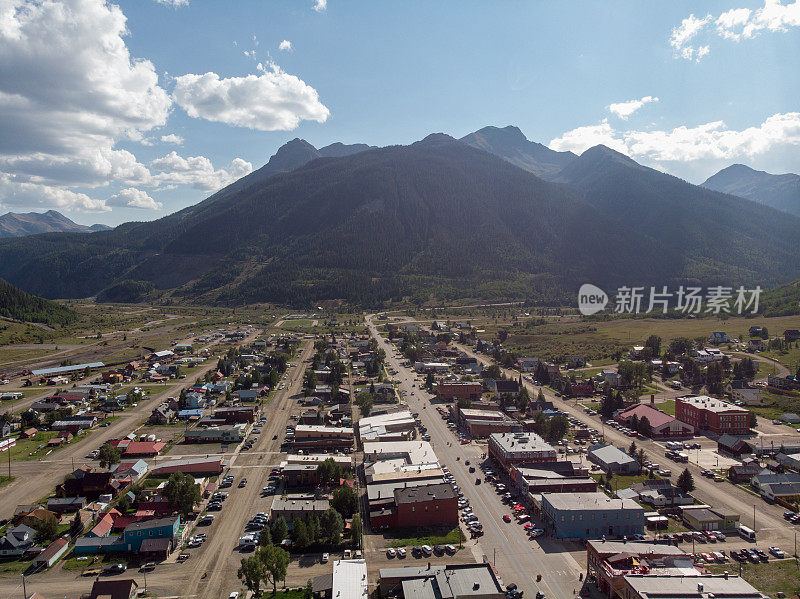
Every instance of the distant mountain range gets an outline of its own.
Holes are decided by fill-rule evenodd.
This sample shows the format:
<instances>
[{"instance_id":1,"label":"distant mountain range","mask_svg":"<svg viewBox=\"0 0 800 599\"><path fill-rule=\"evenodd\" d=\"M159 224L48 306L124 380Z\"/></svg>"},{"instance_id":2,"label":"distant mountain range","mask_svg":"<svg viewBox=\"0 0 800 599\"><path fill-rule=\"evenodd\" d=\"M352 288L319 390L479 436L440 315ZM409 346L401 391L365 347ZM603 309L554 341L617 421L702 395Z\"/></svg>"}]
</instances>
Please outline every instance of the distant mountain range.
<instances>
[{"instance_id":1,"label":"distant mountain range","mask_svg":"<svg viewBox=\"0 0 800 599\"><path fill-rule=\"evenodd\" d=\"M87 235L55 234L0 240L0 276L29 291L47 297L89 297L125 302L163 297L179 302L231 304L264 301L306 306L323 299L342 299L369 307L408 297L417 302L463 298L530 298L553 303L571 299L580 284L588 281L613 292L619 285L675 285L686 280L706 284L779 284L800 278L800 219L746 199L699 187L644 166L602 145L578 155L556 152L528 140L515 127L487 127L460 140L438 133L410 145L381 148L336 144L319 149L298 138L282 146L265 166L191 207L153 222L120 224L116 229Z\"/></svg>"},{"instance_id":2,"label":"distant mountain range","mask_svg":"<svg viewBox=\"0 0 800 599\"><path fill-rule=\"evenodd\" d=\"M763 171L758 171L741 164L735 164L720 171L705 181L702 186L711 189L753 200L766 205L788 213L800 216L800 175L790 174L773 175Z\"/></svg>"},{"instance_id":3,"label":"distant mountain range","mask_svg":"<svg viewBox=\"0 0 800 599\"><path fill-rule=\"evenodd\" d=\"M110 227L100 224L88 226L78 224L56 210L49 210L43 213L32 212L26 213L16 213L10 212L0 216L0 238L15 237L54 232L78 232L85 233L110 229Z\"/></svg>"}]
</instances>

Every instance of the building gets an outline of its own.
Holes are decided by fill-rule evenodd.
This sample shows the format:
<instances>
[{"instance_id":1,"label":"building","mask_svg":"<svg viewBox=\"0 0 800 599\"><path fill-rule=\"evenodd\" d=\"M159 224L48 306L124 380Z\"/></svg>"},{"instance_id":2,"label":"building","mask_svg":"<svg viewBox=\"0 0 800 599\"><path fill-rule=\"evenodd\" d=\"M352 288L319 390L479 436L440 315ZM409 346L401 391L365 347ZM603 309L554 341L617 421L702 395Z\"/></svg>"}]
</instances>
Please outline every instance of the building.
<instances>
[{"instance_id":1,"label":"building","mask_svg":"<svg viewBox=\"0 0 800 599\"><path fill-rule=\"evenodd\" d=\"M447 483L436 484L399 488L394 490L394 501L396 508L395 527L417 527L447 525L453 526L458 524L458 497L452 486Z\"/></svg>"},{"instance_id":2,"label":"building","mask_svg":"<svg viewBox=\"0 0 800 599\"><path fill-rule=\"evenodd\" d=\"M628 599L671 599L675 598L688 599L726 599L730 598L743 599L769 599L767 595L761 593L743 579L736 576L725 574L720 575L700 574L693 576L688 576L680 574L662 575L638 574L632 574L624 576L619 596Z\"/></svg>"},{"instance_id":3,"label":"building","mask_svg":"<svg viewBox=\"0 0 800 599\"><path fill-rule=\"evenodd\" d=\"M176 472L182 472L188 474L200 476L211 475L217 475L222 472L224 465L224 461L222 457L198 457L160 462L151 469L152 476L167 476Z\"/></svg>"},{"instance_id":4,"label":"building","mask_svg":"<svg viewBox=\"0 0 800 599\"><path fill-rule=\"evenodd\" d=\"M362 442L367 441L390 441L411 440L416 425L416 421L409 410L398 411L361 418L358 422L359 438Z\"/></svg>"},{"instance_id":5,"label":"building","mask_svg":"<svg viewBox=\"0 0 800 599\"><path fill-rule=\"evenodd\" d=\"M527 463L554 462L558 459L556 450L535 433L497 433L490 435L488 445L490 459L507 472L513 464Z\"/></svg>"},{"instance_id":6,"label":"building","mask_svg":"<svg viewBox=\"0 0 800 599\"><path fill-rule=\"evenodd\" d=\"M253 406L234 406L232 407L225 407L216 409L213 415L215 419L223 420L225 424L229 424L250 423L255 421L256 417L256 408Z\"/></svg>"},{"instance_id":7,"label":"building","mask_svg":"<svg viewBox=\"0 0 800 599\"><path fill-rule=\"evenodd\" d=\"M81 597L81 599L133 599L137 594L138 584L132 579L101 579L99 578L94 581L91 591L88 596Z\"/></svg>"},{"instance_id":8,"label":"building","mask_svg":"<svg viewBox=\"0 0 800 599\"><path fill-rule=\"evenodd\" d=\"M728 402L706 396L685 396L675 398L675 419L690 425L699 430L706 430L718 435L728 434L733 435L743 435L749 433L750 423L750 411L734 405Z\"/></svg>"},{"instance_id":9,"label":"building","mask_svg":"<svg viewBox=\"0 0 800 599\"><path fill-rule=\"evenodd\" d=\"M626 426L630 426L634 420L641 422L645 417L650 425L650 437L656 439L666 439L680 437L691 437L694 433L694 428L690 425L686 424L648 404L638 404L628 408L620 410L615 414L614 419Z\"/></svg>"},{"instance_id":10,"label":"building","mask_svg":"<svg viewBox=\"0 0 800 599\"><path fill-rule=\"evenodd\" d=\"M539 362L539 358L518 358L514 366L521 372L534 372L538 366Z\"/></svg>"},{"instance_id":11,"label":"building","mask_svg":"<svg viewBox=\"0 0 800 599\"><path fill-rule=\"evenodd\" d=\"M180 518L176 516L132 523L125 528L123 534L123 539L128 551L139 552L145 540L154 539L165 539L172 541L177 537L180 525Z\"/></svg>"},{"instance_id":12,"label":"building","mask_svg":"<svg viewBox=\"0 0 800 599\"><path fill-rule=\"evenodd\" d=\"M354 443L354 429L351 427L342 427L319 425L307 425L299 424L295 427L294 446L295 450L301 449L305 451L310 450L315 452L324 451L351 449Z\"/></svg>"},{"instance_id":13,"label":"building","mask_svg":"<svg viewBox=\"0 0 800 599\"><path fill-rule=\"evenodd\" d=\"M62 537L55 540L41 553L33 559L32 566L37 569L43 569L48 568L55 564L67 550L69 546L68 540Z\"/></svg>"},{"instance_id":14,"label":"building","mask_svg":"<svg viewBox=\"0 0 800 599\"><path fill-rule=\"evenodd\" d=\"M481 383L477 382L440 382L437 386L437 397L442 400L455 401L460 399L467 400L480 400L483 389Z\"/></svg>"},{"instance_id":15,"label":"building","mask_svg":"<svg viewBox=\"0 0 800 599\"><path fill-rule=\"evenodd\" d=\"M331 585L331 597L341 599L347 598L360 599L368 599L369 595L369 587L366 563L364 559L343 559L333 561L333 571Z\"/></svg>"},{"instance_id":16,"label":"building","mask_svg":"<svg viewBox=\"0 0 800 599\"><path fill-rule=\"evenodd\" d=\"M681 514L684 522L691 528L695 530L702 531L708 530L713 531L734 531L738 528L740 520L740 515L734 512L720 508L711 508L700 506L684 506L681 510Z\"/></svg>"},{"instance_id":17,"label":"building","mask_svg":"<svg viewBox=\"0 0 800 599\"><path fill-rule=\"evenodd\" d=\"M694 504L694 498L687 494L682 493L677 487L673 486L669 479L646 479L639 483L635 483L626 489L619 490L616 494L617 497L633 499L641 503L645 503L657 507L689 505Z\"/></svg>"},{"instance_id":18,"label":"building","mask_svg":"<svg viewBox=\"0 0 800 599\"><path fill-rule=\"evenodd\" d=\"M729 343L730 339L729 335L725 332L712 332L709 337L709 342L713 344Z\"/></svg>"},{"instance_id":19,"label":"building","mask_svg":"<svg viewBox=\"0 0 800 599\"><path fill-rule=\"evenodd\" d=\"M506 594L491 565L486 562L476 564L440 565L428 565L388 568L379 569L379 577L380 597L400 597L407 599L504 599Z\"/></svg>"},{"instance_id":20,"label":"building","mask_svg":"<svg viewBox=\"0 0 800 599\"><path fill-rule=\"evenodd\" d=\"M633 500L627 499L609 498L603 493L559 493L543 494L541 501L541 512L546 532L557 538L593 538L630 536L643 533L645 524L644 509Z\"/></svg>"},{"instance_id":21,"label":"building","mask_svg":"<svg viewBox=\"0 0 800 599\"><path fill-rule=\"evenodd\" d=\"M610 471L616 474L637 474L640 470L640 464L631 456L614 446L609 444L598 444L588 448L587 453L587 459L591 462L596 464L606 472Z\"/></svg>"},{"instance_id":22,"label":"building","mask_svg":"<svg viewBox=\"0 0 800 599\"><path fill-rule=\"evenodd\" d=\"M21 524L7 529L4 535L0 540L0 556L5 557L19 557L23 555L34 546L36 533L34 529L24 524Z\"/></svg>"},{"instance_id":23,"label":"building","mask_svg":"<svg viewBox=\"0 0 800 599\"><path fill-rule=\"evenodd\" d=\"M560 461L528 464L522 463L510 467L509 476L512 482L519 492L525 495L539 495L543 493L562 493L593 492L597 490L597 481L588 475L588 470L570 461Z\"/></svg>"},{"instance_id":24,"label":"building","mask_svg":"<svg viewBox=\"0 0 800 599\"><path fill-rule=\"evenodd\" d=\"M603 595L615 599L625 599L621 593L625 575L662 570L668 567L683 568L686 575L695 575L699 572L692 565L691 557L674 545L648 542L601 540L588 540L586 544L587 552L586 575L594 575Z\"/></svg>"},{"instance_id":25,"label":"building","mask_svg":"<svg viewBox=\"0 0 800 599\"><path fill-rule=\"evenodd\" d=\"M205 429L191 429L186 431L184 435L185 442L190 443L221 443L225 444L238 443L243 440L244 426L242 425L227 427L213 427Z\"/></svg>"},{"instance_id":26,"label":"building","mask_svg":"<svg viewBox=\"0 0 800 599\"><path fill-rule=\"evenodd\" d=\"M330 509L330 501L327 499L317 499L312 495L299 495L276 496L273 501L270 513L270 519L273 521L279 517L283 517L287 523L292 522L297 517L303 518L309 515L314 514L318 516Z\"/></svg>"},{"instance_id":27,"label":"building","mask_svg":"<svg viewBox=\"0 0 800 599\"><path fill-rule=\"evenodd\" d=\"M762 471L762 468L756 460L750 460L740 464L732 465L728 470L728 477L732 482L737 483L750 482L751 479Z\"/></svg>"},{"instance_id":28,"label":"building","mask_svg":"<svg viewBox=\"0 0 800 599\"><path fill-rule=\"evenodd\" d=\"M496 410L487 410L467 408L461 408L456 405L456 415L457 423L461 429L469 433L470 437L475 438L485 438L494 433L522 432L522 427L519 422L512 419L501 412Z\"/></svg>"}]
</instances>

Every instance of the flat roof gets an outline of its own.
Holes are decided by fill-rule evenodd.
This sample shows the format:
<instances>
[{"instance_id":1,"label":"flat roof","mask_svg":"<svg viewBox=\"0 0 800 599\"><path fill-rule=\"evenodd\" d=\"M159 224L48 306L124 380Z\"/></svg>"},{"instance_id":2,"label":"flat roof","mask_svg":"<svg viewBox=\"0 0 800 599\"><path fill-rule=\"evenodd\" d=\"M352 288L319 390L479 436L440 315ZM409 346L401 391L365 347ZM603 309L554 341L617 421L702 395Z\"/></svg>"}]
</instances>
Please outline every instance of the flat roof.
<instances>
[{"instance_id":1,"label":"flat roof","mask_svg":"<svg viewBox=\"0 0 800 599\"><path fill-rule=\"evenodd\" d=\"M504 452L551 452L555 455L555 449L537 434L531 432L525 433L512 433L494 433L490 435L489 439L498 445Z\"/></svg>"},{"instance_id":2,"label":"flat roof","mask_svg":"<svg viewBox=\"0 0 800 599\"><path fill-rule=\"evenodd\" d=\"M44 369L32 370L31 372L33 376L45 376L53 374L59 374L77 371L86 369L87 367L91 369L96 368L101 368L105 366L103 362L93 362L91 363L86 363L74 365L49 368Z\"/></svg>"},{"instance_id":3,"label":"flat roof","mask_svg":"<svg viewBox=\"0 0 800 599\"><path fill-rule=\"evenodd\" d=\"M600 492L593 492L589 493L543 493L542 500L548 502L555 510L609 510L613 509L636 510L644 511L635 501L628 499L611 498Z\"/></svg>"},{"instance_id":4,"label":"flat roof","mask_svg":"<svg viewBox=\"0 0 800 599\"><path fill-rule=\"evenodd\" d=\"M344 599L345 598L367 598L369 594L366 561L363 559L356 559L344 560L334 560L333 567L332 592L332 597Z\"/></svg>"},{"instance_id":5,"label":"flat roof","mask_svg":"<svg viewBox=\"0 0 800 599\"><path fill-rule=\"evenodd\" d=\"M326 511L330 506L330 501L327 499L316 499L312 496L298 495L289 495L285 497L280 496L276 496L273 501L271 509L273 511L295 510L296 511Z\"/></svg>"},{"instance_id":6,"label":"flat roof","mask_svg":"<svg viewBox=\"0 0 800 599\"><path fill-rule=\"evenodd\" d=\"M397 503L418 503L441 499L452 499L456 498L456 493L451 485L447 483L438 483L408 487L403 487L395 489L394 494Z\"/></svg>"},{"instance_id":7,"label":"flat roof","mask_svg":"<svg viewBox=\"0 0 800 599\"><path fill-rule=\"evenodd\" d=\"M745 409L728 402L718 399L703 395L697 396L684 396L675 399L679 400L683 403L691 405L699 409L703 409L711 412L720 413L732 412L741 413L750 413Z\"/></svg>"},{"instance_id":8,"label":"flat roof","mask_svg":"<svg viewBox=\"0 0 800 599\"><path fill-rule=\"evenodd\" d=\"M640 555L646 554L663 555L686 555L686 553L677 546L670 544L632 541L594 540L587 540L587 544L599 554L609 554L613 555L625 552Z\"/></svg>"},{"instance_id":9,"label":"flat roof","mask_svg":"<svg viewBox=\"0 0 800 599\"><path fill-rule=\"evenodd\" d=\"M380 460L398 458L404 459L411 464L438 463L436 455L430 443L426 441L413 441L364 442L363 449L365 461L370 460Z\"/></svg>"},{"instance_id":10,"label":"flat roof","mask_svg":"<svg viewBox=\"0 0 800 599\"><path fill-rule=\"evenodd\" d=\"M761 593L743 579L732 575L703 575L691 576L629 575L624 577L625 582L631 588L643 599L698 599L734 597L738 599L768 599L767 595Z\"/></svg>"}]
</instances>

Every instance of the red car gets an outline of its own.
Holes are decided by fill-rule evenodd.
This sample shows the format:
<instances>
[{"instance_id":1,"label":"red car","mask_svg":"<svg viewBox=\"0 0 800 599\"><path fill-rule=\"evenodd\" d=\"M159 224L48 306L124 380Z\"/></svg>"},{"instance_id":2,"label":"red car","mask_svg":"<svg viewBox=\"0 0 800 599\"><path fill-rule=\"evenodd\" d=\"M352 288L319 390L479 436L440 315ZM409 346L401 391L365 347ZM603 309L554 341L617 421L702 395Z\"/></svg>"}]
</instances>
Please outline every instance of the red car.
<instances>
[{"instance_id":1,"label":"red car","mask_svg":"<svg viewBox=\"0 0 800 599\"><path fill-rule=\"evenodd\" d=\"M504 522L509 523L511 522L511 518L510 516L506 514L505 516L504 514L502 518Z\"/></svg>"},{"instance_id":2,"label":"red car","mask_svg":"<svg viewBox=\"0 0 800 599\"><path fill-rule=\"evenodd\" d=\"M470 442L470 440L465 438L462 438L460 442L461 442L462 445L469 444Z\"/></svg>"}]
</instances>

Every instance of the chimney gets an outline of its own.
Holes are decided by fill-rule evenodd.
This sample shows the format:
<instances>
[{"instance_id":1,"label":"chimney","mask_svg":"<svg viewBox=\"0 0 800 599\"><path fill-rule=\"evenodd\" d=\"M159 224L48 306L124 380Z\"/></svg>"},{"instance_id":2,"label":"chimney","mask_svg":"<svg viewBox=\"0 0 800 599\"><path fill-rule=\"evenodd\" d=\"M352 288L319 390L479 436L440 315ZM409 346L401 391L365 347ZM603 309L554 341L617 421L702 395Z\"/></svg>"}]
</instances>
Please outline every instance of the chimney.
<instances>
[{"instance_id":1,"label":"chimney","mask_svg":"<svg viewBox=\"0 0 800 599\"><path fill-rule=\"evenodd\" d=\"M654 394L651 394L650 397L650 401L651 405L654 405L655 401L654 400Z\"/></svg>"}]
</instances>

